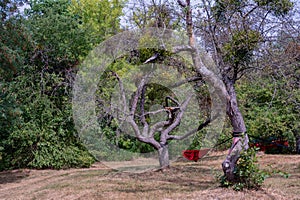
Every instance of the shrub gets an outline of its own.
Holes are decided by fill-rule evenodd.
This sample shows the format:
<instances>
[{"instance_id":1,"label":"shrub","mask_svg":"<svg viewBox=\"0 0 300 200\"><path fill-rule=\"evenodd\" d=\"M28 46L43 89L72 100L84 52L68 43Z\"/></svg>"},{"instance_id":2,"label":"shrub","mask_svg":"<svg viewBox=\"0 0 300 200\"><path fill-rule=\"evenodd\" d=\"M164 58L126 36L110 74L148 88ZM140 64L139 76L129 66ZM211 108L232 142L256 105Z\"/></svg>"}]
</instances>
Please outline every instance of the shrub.
<instances>
[{"instance_id":1,"label":"shrub","mask_svg":"<svg viewBox=\"0 0 300 200\"><path fill-rule=\"evenodd\" d=\"M71 102L68 93L69 86L63 85L62 77L56 74L52 74L48 72L38 72L32 67L24 68L23 75L10 82L0 85L0 90L2 91L0 105L0 153L1 157L0 162L0 170L6 169L27 167L32 168L54 168L56 169L74 167L89 167L94 161L94 159L79 141L73 121L72 116Z\"/></svg>"},{"instance_id":2,"label":"shrub","mask_svg":"<svg viewBox=\"0 0 300 200\"><path fill-rule=\"evenodd\" d=\"M235 176L235 180L233 181L228 181L224 175L220 177L219 178L222 187L231 187L235 190L252 189L259 189L263 183L267 175L264 171L260 170L258 164L257 165L256 150L253 148L249 148L248 150L244 151L242 151L234 172Z\"/></svg>"}]
</instances>

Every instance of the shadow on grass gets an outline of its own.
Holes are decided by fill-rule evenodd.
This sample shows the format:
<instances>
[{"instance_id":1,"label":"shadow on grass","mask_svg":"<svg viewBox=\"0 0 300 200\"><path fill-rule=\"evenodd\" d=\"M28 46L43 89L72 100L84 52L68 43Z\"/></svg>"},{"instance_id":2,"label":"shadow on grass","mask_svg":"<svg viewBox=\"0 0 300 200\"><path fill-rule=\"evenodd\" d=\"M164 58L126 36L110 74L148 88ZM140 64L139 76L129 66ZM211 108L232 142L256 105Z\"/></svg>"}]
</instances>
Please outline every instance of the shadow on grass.
<instances>
[{"instance_id":1,"label":"shadow on grass","mask_svg":"<svg viewBox=\"0 0 300 200\"><path fill-rule=\"evenodd\" d=\"M9 170L11 171L6 171L0 172L0 184L4 184L18 182L22 179L28 177L30 173L29 171L23 170Z\"/></svg>"},{"instance_id":2,"label":"shadow on grass","mask_svg":"<svg viewBox=\"0 0 300 200\"><path fill-rule=\"evenodd\" d=\"M118 192L135 193L140 193L157 192L164 193L163 190L166 193L183 193L209 189L213 187L213 185L217 185L212 181L207 182L206 180L205 182L199 181L191 183L191 182L182 181L181 183L167 182L161 183L161 185L149 186L145 187L135 186L137 187L116 188L115 190L120 191Z\"/></svg>"},{"instance_id":3,"label":"shadow on grass","mask_svg":"<svg viewBox=\"0 0 300 200\"><path fill-rule=\"evenodd\" d=\"M136 193L153 192L151 193L166 191L167 193L174 192L178 193L182 192L183 193L209 189L214 188L218 188L219 184L212 173L211 169L206 168L199 166L190 166L180 167L176 166L162 172L160 171L156 171L146 172L138 174L122 173L122 172L114 174L113 178L124 178L124 180L131 180L126 183L122 182L116 185L115 190L121 192L132 193ZM135 184L130 184L133 179Z\"/></svg>"},{"instance_id":4,"label":"shadow on grass","mask_svg":"<svg viewBox=\"0 0 300 200\"><path fill-rule=\"evenodd\" d=\"M218 184L213 180L203 180L195 178L181 178L183 177L175 178L171 178L167 177L169 178L155 180L157 179L148 179L141 180L140 184L130 185L120 185L120 187L117 186L115 189L120 192L133 193L137 193L135 192L141 193L148 192L152 193L165 191L167 193L183 193L209 189L218 187Z\"/></svg>"}]
</instances>

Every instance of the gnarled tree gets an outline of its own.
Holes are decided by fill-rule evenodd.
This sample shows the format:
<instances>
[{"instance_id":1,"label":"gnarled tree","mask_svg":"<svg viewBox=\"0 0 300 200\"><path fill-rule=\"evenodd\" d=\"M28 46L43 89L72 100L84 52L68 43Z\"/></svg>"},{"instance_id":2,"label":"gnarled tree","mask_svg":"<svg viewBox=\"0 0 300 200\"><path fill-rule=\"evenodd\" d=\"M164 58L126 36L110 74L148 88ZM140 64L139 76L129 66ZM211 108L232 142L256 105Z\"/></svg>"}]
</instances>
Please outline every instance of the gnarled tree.
<instances>
[{"instance_id":1,"label":"gnarled tree","mask_svg":"<svg viewBox=\"0 0 300 200\"><path fill-rule=\"evenodd\" d=\"M228 180L233 181L235 178L233 172L241 151L248 148L248 137L246 133L246 128L243 116L239 109L235 87L235 83L243 76L253 70L253 65L250 65L254 55L259 55L258 47L270 35L269 31L275 29L269 22L287 14L293 5L289 0L281 1L261 1L257 0L253 1L224 1L226 0L210 1L202 0L201 3L192 5L190 0L183 1L177 0L182 10L185 17L186 30L189 37L189 44L192 49L192 55L195 69L207 80L212 82L219 89L219 93L227 100L227 115L231 123L233 130L232 129L233 139L232 146L225 160L222 165L224 172ZM196 41L196 36L200 36L207 51L212 55L220 74L221 80L219 84L212 78L214 73L204 65L200 58Z\"/></svg>"}]
</instances>

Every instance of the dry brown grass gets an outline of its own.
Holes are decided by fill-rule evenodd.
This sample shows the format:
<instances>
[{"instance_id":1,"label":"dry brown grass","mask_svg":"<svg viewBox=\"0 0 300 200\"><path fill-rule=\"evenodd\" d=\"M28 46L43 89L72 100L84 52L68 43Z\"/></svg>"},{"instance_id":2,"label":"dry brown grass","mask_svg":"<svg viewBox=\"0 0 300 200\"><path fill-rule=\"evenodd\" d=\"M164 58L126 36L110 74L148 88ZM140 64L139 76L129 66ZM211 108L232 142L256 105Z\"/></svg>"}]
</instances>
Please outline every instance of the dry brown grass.
<instances>
[{"instance_id":1,"label":"dry brown grass","mask_svg":"<svg viewBox=\"0 0 300 200\"><path fill-rule=\"evenodd\" d=\"M215 176L216 173L221 173L221 168L220 164L225 156L225 152L214 152L198 162L188 162L183 159L177 162L173 163L171 169L164 171L150 171L138 174L126 173L112 170L99 163L88 169L48 170L27 170L29 169L8 171L0 173L0 199L122 199L162 199L166 200L171 199L228 199L232 200L239 199L300 199L300 155L259 155L259 161L262 168L269 169L278 169L290 174L290 178L285 178L279 175L275 175L267 179L264 184L262 190L236 192L230 189L220 188Z\"/></svg>"}]
</instances>

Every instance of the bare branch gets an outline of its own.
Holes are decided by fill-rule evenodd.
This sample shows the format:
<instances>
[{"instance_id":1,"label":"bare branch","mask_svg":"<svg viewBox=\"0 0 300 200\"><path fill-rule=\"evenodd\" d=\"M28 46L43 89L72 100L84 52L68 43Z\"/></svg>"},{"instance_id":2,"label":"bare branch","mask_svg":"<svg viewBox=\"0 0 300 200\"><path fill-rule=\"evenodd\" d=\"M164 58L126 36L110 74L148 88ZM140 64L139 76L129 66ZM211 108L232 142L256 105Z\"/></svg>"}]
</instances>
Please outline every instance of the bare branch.
<instances>
[{"instance_id":1,"label":"bare branch","mask_svg":"<svg viewBox=\"0 0 300 200\"><path fill-rule=\"evenodd\" d=\"M186 0L187 4L186 21L186 25L187 33L189 40L189 44L194 51L191 53L194 66L196 71L203 76L203 79L207 81L211 84L213 85L213 87L220 91L217 93L220 94L222 99L224 99L227 101L229 100L229 96L225 86L224 84L215 73L207 68L203 62L203 61L200 56L199 52L197 48L195 36L193 30L192 10L190 6L190 0Z\"/></svg>"},{"instance_id":2,"label":"bare branch","mask_svg":"<svg viewBox=\"0 0 300 200\"><path fill-rule=\"evenodd\" d=\"M199 125L199 127L192 130L183 135L168 135L167 139L182 140L190 136L206 127L208 125L209 125L212 120L210 118L206 120L206 121Z\"/></svg>"},{"instance_id":3,"label":"bare branch","mask_svg":"<svg viewBox=\"0 0 300 200\"><path fill-rule=\"evenodd\" d=\"M163 109L160 109L160 110L149 112L147 112L143 115L153 115L157 114L161 112L165 112L167 110Z\"/></svg>"},{"instance_id":4,"label":"bare branch","mask_svg":"<svg viewBox=\"0 0 300 200\"><path fill-rule=\"evenodd\" d=\"M146 80L145 79L144 77L143 77L138 87L133 99L132 103L131 112L130 110L130 115L133 117L135 113L139 97L141 94L142 90L145 85Z\"/></svg>"},{"instance_id":5,"label":"bare branch","mask_svg":"<svg viewBox=\"0 0 300 200\"><path fill-rule=\"evenodd\" d=\"M187 83L192 82L199 81L203 80L202 77L196 76L194 77L187 78L174 84L169 87L171 88L175 88Z\"/></svg>"},{"instance_id":6,"label":"bare branch","mask_svg":"<svg viewBox=\"0 0 300 200\"><path fill-rule=\"evenodd\" d=\"M160 54L159 53L155 53L153 56L146 60L143 64L146 64L153 61L157 59Z\"/></svg>"},{"instance_id":7,"label":"bare branch","mask_svg":"<svg viewBox=\"0 0 300 200\"><path fill-rule=\"evenodd\" d=\"M189 52L193 51L193 48L191 46L187 45L179 45L181 46L177 46L173 47L172 52L172 53L176 53L174 54L179 53L185 51L189 51Z\"/></svg>"},{"instance_id":8,"label":"bare branch","mask_svg":"<svg viewBox=\"0 0 300 200\"><path fill-rule=\"evenodd\" d=\"M134 116L136 109L139 97L145 85L145 78L143 78L140 83L138 87L135 95L132 102L132 106L129 117L126 117L125 115L125 120L131 125L135 133L136 137L142 140L145 140L145 138L143 138L141 133L137 124L134 120ZM123 103L123 112L126 116L127 106L126 97L124 89L123 83L117 73L113 72L112 73L117 79L119 84L120 90L121 95ZM148 127L148 124L146 123L145 122L144 131L142 132L147 131Z\"/></svg>"},{"instance_id":9,"label":"bare branch","mask_svg":"<svg viewBox=\"0 0 300 200\"><path fill-rule=\"evenodd\" d=\"M166 102L166 107L168 107L169 106L168 101L169 100L170 100L174 103L179 107L180 105L178 101L173 98L169 96L167 96L165 100L166 101L165 104Z\"/></svg>"},{"instance_id":10,"label":"bare branch","mask_svg":"<svg viewBox=\"0 0 300 200\"><path fill-rule=\"evenodd\" d=\"M182 7L185 8L187 6L186 2L184 2L181 0L177 0L178 4Z\"/></svg>"},{"instance_id":11,"label":"bare branch","mask_svg":"<svg viewBox=\"0 0 300 200\"><path fill-rule=\"evenodd\" d=\"M158 122L151 127L149 134L150 137L153 137L155 133L156 132L161 128L162 128L170 123L168 122L170 121L160 121L162 122Z\"/></svg>"},{"instance_id":12,"label":"bare branch","mask_svg":"<svg viewBox=\"0 0 300 200\"><path fill-rule=\"evenodd\" d=\"M214 119L209 118L204 122L198 126L198 128L192 130L183 135L179 136L180 135L168 135L167 139L182 140L188 137L201 130L207 126L219 116L217 115L212 118Z\"/></svg>"},{"instance_id":13,"label":"bare branch","mask_svg":"<svg viewBox=\"0 0 300 200\"><path fill-rule=\"evenodd\" d=\"M124 110L123 108L123 113L125 114L128 108L127 107L126 97L124 89L123 83L120 78L116 72L112 72L113 75L117 78L119 85L121 95L123 103L123 106Z\"/></svg>"},{"instance_id":14,"label":"bare branch","mask_svg":"<svg viewBox=\"0 0 300 200\"><path fill-rule=\"evenodd\" d=\"M137 138L139 141L147 143L151 145L157 149L161 148L161 146L153 137L149 137L137 136Z\"/></svg>"},{"instance_id":15,"label":"bare branch","mask_svg":"<svg viewBox=\"0 0 300 200\"><path fill-rule=\"evenodd\" d=\"M260 6L256 5L252 8L252 9L247 12L243 17L243 21L244 20L253 12Z\"/></svg>"},{"instance_id":16,"label":"bare branch","mask_svg":"<svg viewBox=\"0 0 300 200\"><path fill-rule=\"evenodd\" d=\"M141 111L141 116L140 116L142 124L145 126L146 125L147 127L148 123L146 122L145 113L144 107L145 101L145 97L146 85L144 85L142 89L141 100L141 105L140 103Z\"/></svg>"},{"instance_id":17,"label":"bare branch","mask_svg":"<svg viewBox=\"0 0 300 200\"><path fill-rule=\"evenodd\" d=\"M185 111L187 107L189 102L191 99L193 95L190 95L183 103L180 108L180 112L177 114L176 118L171 125L166 128L166 129L161 132L161 139L162 141L167 140L167 135L179 125Z\"/></svg>"}]
</instances>

